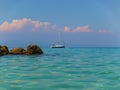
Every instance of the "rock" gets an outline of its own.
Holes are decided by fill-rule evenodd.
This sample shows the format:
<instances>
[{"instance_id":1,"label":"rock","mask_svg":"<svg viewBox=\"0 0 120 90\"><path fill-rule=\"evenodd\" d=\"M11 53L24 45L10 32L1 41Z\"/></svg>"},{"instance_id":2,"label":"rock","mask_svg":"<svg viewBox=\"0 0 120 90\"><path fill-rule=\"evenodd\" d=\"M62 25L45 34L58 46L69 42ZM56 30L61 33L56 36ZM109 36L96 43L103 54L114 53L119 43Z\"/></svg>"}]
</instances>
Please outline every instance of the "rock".
<instances>
[{"instance_id":1,"label":"rock","mask_svg":"<svg viewBox=\"0 0 120 90\"><path fill-rule=\"evenodd\" d=\"M9 51L7 46L0 46L0 56L7 55L8 54L15 55L19 55L23 54L26 55L39 54L43 54L43 52L41 48L37 45L30 45L26 48L28 49L26 50L22 48L14 48Z\"/></svg>"},{"instance_id":2,"label":"rock","mask_svg":"<svg viewBox=\"0 0 120 90\"><path fill-rule=\"evenodd\" d=\"M6 46L0 46L0 56L5 55L7 55L9 52L8 47Z\"/></svg>"},{"instance_id":3,"label":"rock","mask_svg":"<svg viewBox=\"0 0 120 90\"><path fill-rule=\"evenodd\" d=\"M9 54L17 55L18 54L25 54L27 52L22 48L13 48L13 49L9 51Z\"/></svg>"},{"instance_id":4,"label":"rock","mask_svg":"<svg viewBox=\"0 0 120 90\"><path fill-rule=\"evenodd\" d=\"M27 48L26 54L28 55L35 54L43 54L43 52L41 48L37 45L29 45Z\"/></svg>"}]
</instances>

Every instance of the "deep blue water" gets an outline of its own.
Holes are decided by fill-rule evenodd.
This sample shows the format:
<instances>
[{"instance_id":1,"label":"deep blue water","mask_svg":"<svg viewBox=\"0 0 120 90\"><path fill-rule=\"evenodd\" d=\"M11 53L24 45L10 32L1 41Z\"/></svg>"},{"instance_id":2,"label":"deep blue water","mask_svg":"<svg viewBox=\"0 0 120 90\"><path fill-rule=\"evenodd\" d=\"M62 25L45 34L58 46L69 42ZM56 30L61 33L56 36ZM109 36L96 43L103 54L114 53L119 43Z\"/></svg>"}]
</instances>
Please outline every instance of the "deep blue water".
<instances>
[{"instance_id":1,"label":"deep blue water","mask_svg":"<svg viewBox=\"0 0 120 90\"><path fill-rule=\"evenodd\" d=\"M120 48L73 48L57 49L43 48L44 54L42 55L33 55L29 56L23 55L16 55L10 56L12 55L2 56L0 58L0 90L120 90Z\"/></svg>"}]
</instances>

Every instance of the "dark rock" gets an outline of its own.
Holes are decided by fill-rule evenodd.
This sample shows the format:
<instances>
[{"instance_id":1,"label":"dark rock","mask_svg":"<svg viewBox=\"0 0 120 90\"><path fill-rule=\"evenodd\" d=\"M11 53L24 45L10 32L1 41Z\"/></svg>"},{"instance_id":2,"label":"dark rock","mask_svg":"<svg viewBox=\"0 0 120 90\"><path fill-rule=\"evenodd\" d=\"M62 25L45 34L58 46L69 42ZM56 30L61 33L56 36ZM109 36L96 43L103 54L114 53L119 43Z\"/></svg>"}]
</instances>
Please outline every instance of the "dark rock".
<instances>
[{"instance_id":1,"label":"dark rock","mask_svg":"<svg viewBox=\"0 0 120 90\"><path fill-rule=\"evenodd\" d=\"M25 54L27 52L22 48L13 48L13 49L9 51L9 54L17 55L18 54Z\"/></svg>"},{"instance_id":2,"label":"dark rock","mask_svg":"<svg viewBox=\"0 0 120 90\"><path fill-rule=\"evenodd\" d=\"M6 55L9 54L9 51L7 46L0 46L0 56Z\"/></svg>"},{"instance_id":3,"label":"dark rock","mask_svg":"<svg viewBox=\"0 0 120 90\"><path fill-rule=\"evenodd\" d=\"M23 54L26 55L39 54L43 54L43 52L41 48L37 45L30 45L26 48L28 49L26 50L22 48L14 48L9 51L7 46L0 46L0 56L7 55L8 54L15 55L19 55Z\"/></svg>"},{"instance_id":4,"label":"dark rock","mask_svg":"<svg viewBox=\"0 0 120 90\"><path fill-rule=\"evenodd\" d=\"M27 48L26 54L28 55L35 54L43 54L43 52L41 48L37 45L29 45Z\"/></svg>"}]
</instances>

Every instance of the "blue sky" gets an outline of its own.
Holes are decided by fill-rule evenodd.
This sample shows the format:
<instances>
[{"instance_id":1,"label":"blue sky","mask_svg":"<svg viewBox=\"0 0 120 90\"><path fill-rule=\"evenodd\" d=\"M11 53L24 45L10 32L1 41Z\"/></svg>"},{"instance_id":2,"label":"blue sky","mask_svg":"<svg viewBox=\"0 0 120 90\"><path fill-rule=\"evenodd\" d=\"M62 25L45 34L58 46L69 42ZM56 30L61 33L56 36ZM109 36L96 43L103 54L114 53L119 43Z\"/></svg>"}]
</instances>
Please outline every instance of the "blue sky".
<instances>
[{"instance_id":1,"label":"blue sky","mask_svg":"<svg viewBox=\"0 0 120 90\"><path fill-rule=\"evenodd\" d=\"M120 31L119 33L120 25L120 0L28 0L1 0L0 3L0 40L1 44L6 44L9 46L24 46L31 43L35 43L39 44L43 47L47 47L48 46L52 43L58 41L57 32L61 31L66 44L69 47L99 47L116 47L120 46Z\"/></svg>"}]
</instances>

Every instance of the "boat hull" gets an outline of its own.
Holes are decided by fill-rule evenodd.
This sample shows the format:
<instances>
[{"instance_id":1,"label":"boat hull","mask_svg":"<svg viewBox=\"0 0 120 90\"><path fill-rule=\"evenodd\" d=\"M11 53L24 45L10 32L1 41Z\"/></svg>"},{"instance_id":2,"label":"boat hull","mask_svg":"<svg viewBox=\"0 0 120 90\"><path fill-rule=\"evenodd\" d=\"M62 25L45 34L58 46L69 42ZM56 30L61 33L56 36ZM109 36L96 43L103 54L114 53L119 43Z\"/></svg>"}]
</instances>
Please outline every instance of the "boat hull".
<instances>
[{"instance_id":1,"label":"boat hull","mask_svg":"<svg viewBox=\"0 0 120 90\"><path fill-rule=\"evenodd\" d=\"M51 45L50 48L65 48L65 46L63 45Z\"/></svg>"},{"instance_id":2,"label":"boat hull","mask_svg":"<svg viewBox=\"0 0 120 90\"><path fill-rule=\"evenodd\" d=\"M61 47L50 47L53 48L65 48L65 46Z\"/></svg>"}]
</instances>

